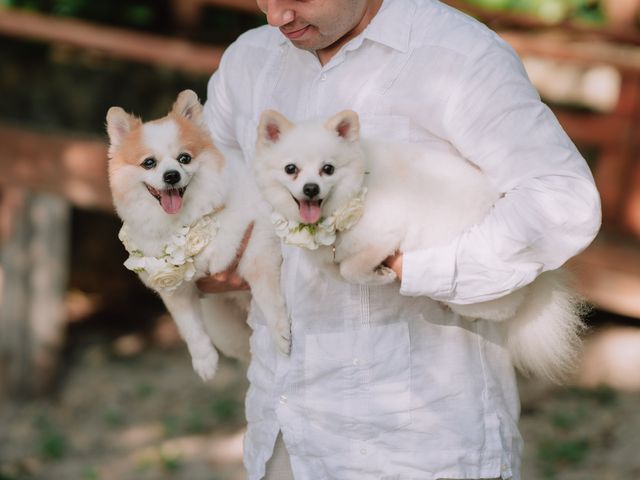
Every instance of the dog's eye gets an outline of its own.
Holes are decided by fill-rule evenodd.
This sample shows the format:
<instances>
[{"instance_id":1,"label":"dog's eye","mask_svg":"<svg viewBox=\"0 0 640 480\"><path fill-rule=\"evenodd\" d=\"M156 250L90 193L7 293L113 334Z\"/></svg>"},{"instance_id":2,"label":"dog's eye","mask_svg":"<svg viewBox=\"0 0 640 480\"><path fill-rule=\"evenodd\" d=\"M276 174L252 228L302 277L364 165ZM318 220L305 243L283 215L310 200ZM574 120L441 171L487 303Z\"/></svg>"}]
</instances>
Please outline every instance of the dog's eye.
<instances>
[{"instance_id":1,"label":"dog's eye","mask_svg":"<svg viewBox=\"0 0 640 480\"><path fill-rule=\"evenodd\" d=\"M292 175L298 172L298 169L296 165L292 164L287 164L284 168L285 173L289 175Z\"/></svg>"},{"instance_id":2,"label":"dog's eye","mask_svg":"<svg viewBox=\"0 0 640 480\"><path fill-rule=\"evenodd\" d=\"M330 175L334 174L335 168L333 165L329 164L324 164L321 170L323 174Z\"/></svg>"},{"instance_id":3,"label":"dog's eye","mask_svg":"<svg viewBox=\"0 0 640 480\"><path fill-rule=\"evenodd\" d=\"M155 167L157 163L154 157L148 157L141 162L140 166L148 170L153 168Z\"/></svg>"},{"instance_id":4,"label":"dog's eye","mask_svg":"<svg viewBox=\"0 0 640 480\"><path fill-rule=\"evenodd\" d=\"M191 162L192 158L188 153L180 153L177 158L177 161L182 164L188 164Z\"/></svg>"}]
</instances>

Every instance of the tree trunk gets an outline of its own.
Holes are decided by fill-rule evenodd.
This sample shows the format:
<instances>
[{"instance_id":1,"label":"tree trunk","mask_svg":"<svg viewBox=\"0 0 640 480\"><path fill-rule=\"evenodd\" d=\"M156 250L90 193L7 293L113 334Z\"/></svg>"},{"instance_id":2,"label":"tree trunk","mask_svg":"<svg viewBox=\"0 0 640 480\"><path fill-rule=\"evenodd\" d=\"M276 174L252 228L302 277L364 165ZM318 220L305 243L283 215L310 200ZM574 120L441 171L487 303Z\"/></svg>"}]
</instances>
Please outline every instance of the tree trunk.
<instances>
[{"instance_id":1,"label":"tree trunk","mask_svg":"<svg viewBox=\"0 0 640 480\"><path fill-rule=\"evenodd\" d=\"M32 193L13 188L2 191L2 221L0 254L0 387L11 394L22 396L42 393L52 386L57 368L59 353L63 343L66 318L64 299L68 276L68 250L70 227L70 209L67 202L56 196L45 193Z\"/></svg>"}]
</instances>

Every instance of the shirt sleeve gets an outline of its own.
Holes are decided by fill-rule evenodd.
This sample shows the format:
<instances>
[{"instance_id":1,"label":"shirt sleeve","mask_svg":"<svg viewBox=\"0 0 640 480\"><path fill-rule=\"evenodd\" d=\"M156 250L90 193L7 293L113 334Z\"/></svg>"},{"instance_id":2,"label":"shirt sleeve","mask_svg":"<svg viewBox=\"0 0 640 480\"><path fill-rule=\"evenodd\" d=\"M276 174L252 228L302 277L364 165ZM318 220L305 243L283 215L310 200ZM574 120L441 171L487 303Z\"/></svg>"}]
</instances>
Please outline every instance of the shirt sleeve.
<instances>
[{"instance_id":1,"label":"shirt sleeve","mask_svg":"<svg viewBox=\"0 0 640 480\"><path fill-rule=\"evenodd\" d=\"M511 48L501 42L494 42L491 46L467 61L448 101L443 122L448 139L461 155L479 167L490 179L502 195L481 223L473 226L444 246L403 253L402 295L423 295L452 303L467 304L491 300L507 294L530 283L543 271L555 269L588 246L600 228L600 200L587 164L529 81L520 61Z\"/></svg>"},{"instance_id":2,"label":"shirt sleeve","mask_svg":"<svg viewBox=\"0 0 640 480\"><path fill-rule=\"evenodd\" d=\"M230 65L230 59L233 55L234 46L232 45L227 49L223 55L218 69L211 77L208 83L207 90L207 99L204 105L203 113L204 119L216 145L221 148L232 149L239 149L241 148L237 138L234 126L232 112L234 111L230 87L230 78L233 73L233 69Z\"/></svg>"}]
</instances>

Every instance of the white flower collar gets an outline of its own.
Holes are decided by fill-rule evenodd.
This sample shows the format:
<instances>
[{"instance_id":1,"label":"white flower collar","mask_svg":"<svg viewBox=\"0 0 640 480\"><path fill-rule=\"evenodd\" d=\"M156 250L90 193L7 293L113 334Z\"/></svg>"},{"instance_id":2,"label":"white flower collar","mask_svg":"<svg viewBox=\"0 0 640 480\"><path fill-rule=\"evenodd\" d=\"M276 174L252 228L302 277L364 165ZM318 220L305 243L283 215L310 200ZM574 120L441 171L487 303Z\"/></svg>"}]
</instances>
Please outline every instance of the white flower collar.
<instances>
[{"instance_id":1,"label":"white flower collar","mask_svg":"<svg viewBox=\"0 0 640 480\"><path fill-rule=\"evenodd\" d=\"M276 233L286 244L303 247L314 251L321 246L330 246L334 244L338 232L348 230L361 218L364 207L364 199L367 190L364 186L357 195L327 218L322 218L314 224L306 224L287 219L277 212L272 212L271 219L276 229Z\"/></svg>"},{"instance_id":2,"label":"white flower collar","mask_svg":"<svg viewBox=\"0 0 640 480\"><path fill-rule=\"evenodd\" d=\"M155 290L173 291L185 281L192 280L196 272L194 264L194 257L202 251L209 243L212 237L217 233L219 225L214 216L222 209L221 208L201 217L190 225L182 226L171 238L170 243L163 246L161 256L146 256L143 251L134 245L130 237L128 225L123 224L118 236L130 255L124 263L126 268L137 273L146 272L148 276L147 283Z\"/></svg>"}]
</instances>

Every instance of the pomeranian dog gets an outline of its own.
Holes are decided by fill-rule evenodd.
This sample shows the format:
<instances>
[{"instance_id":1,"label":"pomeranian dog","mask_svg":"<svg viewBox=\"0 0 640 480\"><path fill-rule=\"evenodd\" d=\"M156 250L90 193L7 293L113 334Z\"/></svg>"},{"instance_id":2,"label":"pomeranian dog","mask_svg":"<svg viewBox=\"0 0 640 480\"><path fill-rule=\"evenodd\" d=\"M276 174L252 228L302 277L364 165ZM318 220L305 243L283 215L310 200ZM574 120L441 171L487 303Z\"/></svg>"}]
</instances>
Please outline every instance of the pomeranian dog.
<instances>
[{"instance_id":1,"label":"pomeranian dog","mask_svg":"<svg viewBox=\"0 0 640 480\"><path fill-rule=\"evenodd\" d=\"M281 251L278 238L274 235L267 207L241 158L224 158L214 145L202 117L202 107L195 93L187 89L181 92L167 117L144 123L117 107L110 108L107 114L107 129L110 140L109 155L109 177L115 208L123 223L119 236L130 255L124 266L136 272L144 283L159 294L187 344L196 372L206 381L216 372L218 354L211 341L226 355L247 358L249 329L245 322L249 293L201 295L194 282L202 276L223 271L235 260L246 230L253 223L250 239L236 269L251 287L251 294L264 315L279 349L286 354L290 347L290 325L280 286Z\"/></svg>"},{"instance_id":2,"label":"pomeranian dog","mask_svg":"<svg viewBox=\"0 0 640 480\"><path fill-rule=\"evenodd\" d=\"M384 285L395 280L396 274L381 263L396 251L404 252L445 245L456 236L482 220L499 197L484 174L469 162L447 156L445 161L416 146L360 140L358 115L352 111L343 111L323 122L309 122L295 125L278 112L266 111L262 115L258 128L255 166L258 185L274 210L272 217L278 235L287 243L304 247L321 265L352 283ZM564 271L556 270L541 275L531 284L496 300L468 305L447 304L453 311L463 316L504 322L507 344L513 363L524 372L560 381L571 371L580 343L582 303L569 287Z\"/></svg>"}]
</instances>

